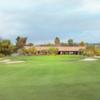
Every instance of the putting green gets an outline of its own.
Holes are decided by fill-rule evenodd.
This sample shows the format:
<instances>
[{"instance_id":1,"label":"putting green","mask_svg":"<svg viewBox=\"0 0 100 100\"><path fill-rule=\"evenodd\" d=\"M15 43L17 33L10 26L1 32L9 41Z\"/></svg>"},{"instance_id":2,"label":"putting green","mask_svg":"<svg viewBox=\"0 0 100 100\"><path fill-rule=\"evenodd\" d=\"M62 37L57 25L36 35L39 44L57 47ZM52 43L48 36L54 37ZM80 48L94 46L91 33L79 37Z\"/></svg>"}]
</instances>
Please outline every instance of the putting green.
<instances>
[{"instance_id":1,"label":"putting green","mask_svg":"<svg viewBox=\"0 0 100 100\"><path fill-rule=\"evenodd\" d=\"M15 64L6 64L0 63L0 100L100 100L100 60L98 60L90 62L84 62L80 60L84 58L80 56L75 56L71 55L73 56L43 56L23 57L8 57L4 59L11 59L17 61L25 61L25 63Z\"/></svg>"}]
</instances>

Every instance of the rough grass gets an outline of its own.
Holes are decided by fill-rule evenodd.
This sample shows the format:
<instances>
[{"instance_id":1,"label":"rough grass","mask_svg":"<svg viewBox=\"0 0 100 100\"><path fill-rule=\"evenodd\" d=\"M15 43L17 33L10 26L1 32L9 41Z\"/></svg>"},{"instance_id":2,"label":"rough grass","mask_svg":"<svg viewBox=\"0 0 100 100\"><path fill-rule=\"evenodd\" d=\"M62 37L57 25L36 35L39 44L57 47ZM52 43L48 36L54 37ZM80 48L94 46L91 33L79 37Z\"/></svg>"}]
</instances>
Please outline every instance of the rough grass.
<instances>
[{"instance_id":1,"label":"rough grass","mask_svg":"<svg viewBox=\"0 0 100 100\"><path fill-rule=\"evenodd\" d=\"M25 61L25 63L17 64L4 64L0 63L0 100L100 100L100 60L95 61L91 62L84 62L79 60L84 57L76 56L37 56L35 57L10 57L10 59L15 60L20 60Z\"/></svg>"}]
</instances>

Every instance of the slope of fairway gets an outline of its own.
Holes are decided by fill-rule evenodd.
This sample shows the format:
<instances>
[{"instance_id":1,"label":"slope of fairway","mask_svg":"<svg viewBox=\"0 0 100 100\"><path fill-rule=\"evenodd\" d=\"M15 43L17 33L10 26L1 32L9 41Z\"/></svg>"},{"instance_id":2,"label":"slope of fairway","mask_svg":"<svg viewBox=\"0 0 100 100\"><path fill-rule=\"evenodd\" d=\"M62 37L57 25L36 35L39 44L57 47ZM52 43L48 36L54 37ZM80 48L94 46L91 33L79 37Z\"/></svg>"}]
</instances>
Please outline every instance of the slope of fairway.
<instances>
[{"instance_id":1,"label":"slope of fairway","mask_svg":"<svg viewBox=\"0 0 100 100\"><path fill-rule=\"evenodd\" d=\"M8 58L12 60L24 61L24 63L16 64L6 64L0 63L0 100L100 100L100 60L89 62L85 62L80 60L84 58L83 57L77 56L36 56L32 57L8 57L4 59L8 59Z\"/></svg>"}]
</instances>

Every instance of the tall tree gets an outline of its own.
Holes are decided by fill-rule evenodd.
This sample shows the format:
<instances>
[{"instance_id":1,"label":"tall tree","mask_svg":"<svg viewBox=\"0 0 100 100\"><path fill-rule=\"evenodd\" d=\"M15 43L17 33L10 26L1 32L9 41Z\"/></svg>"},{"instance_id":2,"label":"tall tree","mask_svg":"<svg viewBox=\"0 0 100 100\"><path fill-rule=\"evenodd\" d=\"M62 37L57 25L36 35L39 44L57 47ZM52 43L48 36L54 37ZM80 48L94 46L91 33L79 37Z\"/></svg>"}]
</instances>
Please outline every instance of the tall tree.
<instances>
[{"instance_id":1,"label":"tall tree","mask_svg":"<svg viewBox=\"0 0 100 100\"><path fill-rule=\"evenodd\" d=\"M54 43L55 41L55 46L60 46L60 38L58 37L56 37Z\"/></svg>"},{"instance_id":2,"label":"tall tree","mask_svg":"<svg viewBox=\"0 0 100 100\"><path fill-rule=\"evenodd\" d=\"M13 53L15 49L16 48L12 45L10 40L1 40L0 43L0 54L7 55L9 55Z\"/></svg>"},{"instance_id":3,"label":"tall tree","mask_svg":"<svg viewBox=\"0 0 100 100\"><path fill-rule=\"evenodd\" d=\"M73 39L69 39L68 41L68 45L71 46L75 45L74 44L74 43Z\"/></svg>"},{"instance_id":4,"label":"tall tree","mask_svg":"<svg viewBox=\"0 0 100 100\"><path fill-rule=\"evenodd\" d=\"M22 48L26 45L27 39L26 37L20 37L18 36L16 40L17 41L16 44L17 49L21 49Z\"/></svg>"},{"instance_id":5,"label":"tall tree","mask_svg":"<svg viewBox=\"0 0 100 100\"><path fill-rule=\"evenodd\" d=\"M84 40L83 42L82 40L79 44L79 46L85 46Z\"/></svg>"}]
</instances>

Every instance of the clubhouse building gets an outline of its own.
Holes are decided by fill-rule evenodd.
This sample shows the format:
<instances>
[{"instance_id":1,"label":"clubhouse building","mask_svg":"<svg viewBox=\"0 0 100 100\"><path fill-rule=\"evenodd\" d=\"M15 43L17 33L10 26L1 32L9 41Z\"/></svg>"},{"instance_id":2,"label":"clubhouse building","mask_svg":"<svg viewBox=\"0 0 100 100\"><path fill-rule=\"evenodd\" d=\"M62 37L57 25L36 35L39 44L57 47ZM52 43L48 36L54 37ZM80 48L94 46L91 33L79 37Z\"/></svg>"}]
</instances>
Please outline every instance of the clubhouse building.
<instances>
[{"instance_id":1,"label":"clubhouse building","mask_svg":"<svg viewBox=\"0 0 100 100\"><path fill-rule=\"evenodd\" d=\"M77 55L81 54L82 51L86 49L86 46L52 46L54 47L50 46L35 46L36 50L37 50L37 54L41 54L40 55L44 52L43 51L46 53L46 51L50 48L57 48L58 49L58 53L59 55L66 54L72 54L73 56L73 54ZM27 48L31 48L28 46L24 47Z\"/></svg>"}]
</instances>

